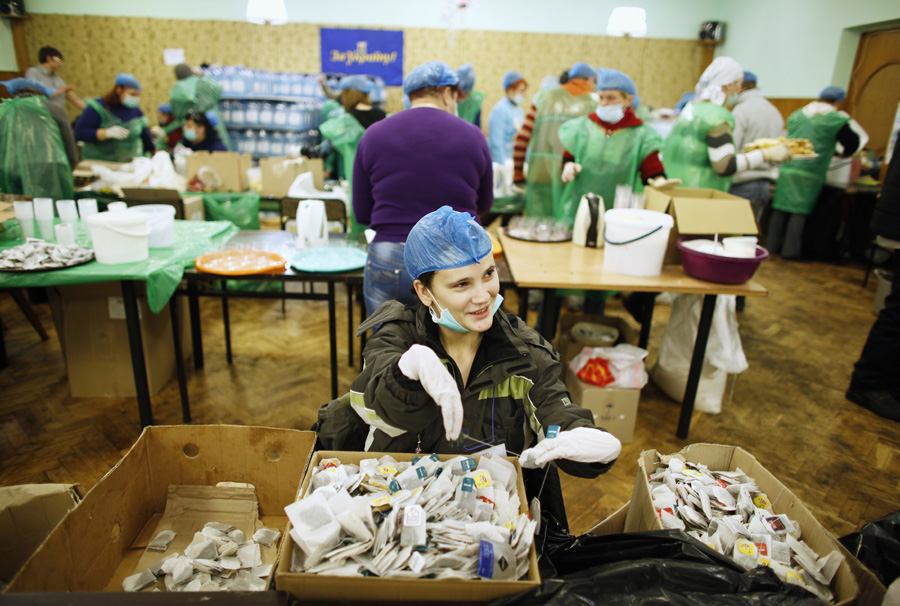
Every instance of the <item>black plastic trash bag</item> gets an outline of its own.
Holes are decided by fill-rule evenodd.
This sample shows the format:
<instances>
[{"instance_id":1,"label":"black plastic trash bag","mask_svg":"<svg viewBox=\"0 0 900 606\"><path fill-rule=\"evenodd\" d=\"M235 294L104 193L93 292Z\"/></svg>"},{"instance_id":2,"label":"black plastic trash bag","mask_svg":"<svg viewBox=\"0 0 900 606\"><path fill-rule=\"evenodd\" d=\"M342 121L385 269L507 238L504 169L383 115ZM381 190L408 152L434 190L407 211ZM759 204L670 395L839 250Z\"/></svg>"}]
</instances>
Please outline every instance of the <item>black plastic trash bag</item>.
<instances>
[{"instance_id":1,"label":"black plastic trash bag","mask_svg":"<svg viewBox=\"0 0 900 606\"><path fill-rule=\"evenodd\" d=\"M886 587L900 576L900 510L867 524L858 532L847 535L839 539L840 543L872 571L882 584Z\"/></svg>"},{"instance_id":2,"label":"black plastic trash bag","mask_svg":"<svg viewBox=\"0 0 900 606\"><path fill-rule=\"evenodd\" d=\"M679 530L666 530L621 534L599 537L588 535L573 537L569 543L555 541L553 546L548 545L545 554L563 576L545 581L540 587L525 593L491 602L491 606L536 606L545 604L581 606L635 606L647 604L671 604L677 606L708 604L727 606L825 606L824 602L801 587L782 583L771 569L761 567L748 571Z\"/></svg>"}]
</instances>

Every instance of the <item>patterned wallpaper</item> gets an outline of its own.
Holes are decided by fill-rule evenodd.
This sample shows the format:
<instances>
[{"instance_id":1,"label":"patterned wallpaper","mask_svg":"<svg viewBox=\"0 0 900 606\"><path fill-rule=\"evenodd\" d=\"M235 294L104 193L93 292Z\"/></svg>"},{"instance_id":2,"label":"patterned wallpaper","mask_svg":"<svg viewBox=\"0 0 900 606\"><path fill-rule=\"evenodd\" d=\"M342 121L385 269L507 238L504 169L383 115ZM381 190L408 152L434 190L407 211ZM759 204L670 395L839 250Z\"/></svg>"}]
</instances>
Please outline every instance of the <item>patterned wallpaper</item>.
<instances>
[{"instance_id":1,"label":"patterned wallpaper","mask_svg":"<svg viewBox=\"0 0 900 606\"><path fill-rule=\"evenodd\" d=\"M174 81L173 68L162 63L164 48L183 48L189 64L205 62L246 66L266 70L316 73L320 67L318 25L292 23L281 26L263 26L240 22L35 14L25 25L29 54L36 59L39 47L49 44L61 50L66 61L59 74L82 96L97 96L110 89L117 72L133 72L143 84L143 111L155 122L155 107L167 99ZM476 89L485 93L483 126L492 106L502 97L501 80L506 70L519 70L530 83L529 96L536 91L545 75L557 75L575 61L619 69L629 74L636 83L639 95L651 106L672 106L684 91L692 90L701 70L702 47L694 41L638 38L633 39L592 36L496 32L459 30L452 33L436 29L412 28L405 29L404 71L433 58L443 60L455 67L472 61L476 74ZM393 86L389 90L388 111L400 110L402 90Z\"/></svg>"}]
</instances>

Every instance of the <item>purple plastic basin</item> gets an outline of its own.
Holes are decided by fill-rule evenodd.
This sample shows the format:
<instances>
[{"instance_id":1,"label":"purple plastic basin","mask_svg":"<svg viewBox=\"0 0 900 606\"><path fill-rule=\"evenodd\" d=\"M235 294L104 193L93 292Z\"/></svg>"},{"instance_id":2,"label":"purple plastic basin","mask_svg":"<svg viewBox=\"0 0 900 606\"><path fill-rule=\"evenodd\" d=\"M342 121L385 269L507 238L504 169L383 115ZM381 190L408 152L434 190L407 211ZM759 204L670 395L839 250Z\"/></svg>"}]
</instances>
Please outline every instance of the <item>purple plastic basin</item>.
<instances>
[{"instance_id":1,"label":"purple plastic basin","mask_svg":"<svg viewBox=\"0 0 900 606\"><path fill-rule=\"evenodd\" d=\"M714 255L693 250L682 245L684 241L698 239L710 239L708 238L692 238L682 237L677 240L677 247L681 251L683 268L688 275L698 279L716 283L733 284L740 284L746 282L752 277L762 261L769 256L768 250L760 246L756 246L756 256L752 258L742 258Z\"/></svg>"}]
</instances>

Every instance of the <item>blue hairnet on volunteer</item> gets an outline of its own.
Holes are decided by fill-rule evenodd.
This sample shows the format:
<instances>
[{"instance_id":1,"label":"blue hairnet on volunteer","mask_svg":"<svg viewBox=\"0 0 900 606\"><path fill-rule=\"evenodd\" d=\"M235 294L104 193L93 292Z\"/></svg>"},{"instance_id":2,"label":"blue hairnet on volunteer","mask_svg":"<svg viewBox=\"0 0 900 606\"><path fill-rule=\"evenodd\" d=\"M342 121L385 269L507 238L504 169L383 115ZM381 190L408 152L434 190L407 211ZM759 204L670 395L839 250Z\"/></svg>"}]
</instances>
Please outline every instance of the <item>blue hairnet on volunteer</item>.
<instances>
[{"instance_id":1,"label":"blue hairnet on volunteer","mask_svg":"<svg viewBox=\"0 0 900 606\"><path fill-rule=\"evenodd\" d=\"M172 115L172 108L170 103L161 103L157 108L159 112Z\"/></svg>"},{"instance_id":2,"label":"blue hairnet on volunteer","mask_svg":"<svg viewBox=\"0 0 900 606\"><path fill-rule=\"evenodd\" d=\"M504 90L508 89L512 86L520 81L524 80L523 76L519 72L513 71L509 71L504 74L502 85Z\"/></svg>"},{"instance_id":3,"label":"blue hairnet on volunteer","mask_svg":"<svg viewBox=\"0 0 900 606\"><path fill-rule=\"evenodd\" d=\"M743 73L743 81L746 83L758 83L757 75L751 71L745 70Z\"/></svg>"},{"instance_id":4,"label":"blue hairnet on volunteer","mask_svg":"<svg viewBox=\"0 0 900 606\"><path fill-rule=\"evenodd\" d=\"M598 81L598 90L618 90L627 94L636 95L636 88L634 83L630 77L623 72L613 69L608 69Z\"/></svg>"},{"instance_id":5,"label":"blue hairnet on volunteer","mask_svg":"<svg viewBox=\"0 0 900 606\"><path fill-rule=\"evenodd\" d=\"M455 211L449 206L444 206L424 216L414 225L407 238L404 250L404 262L408 273L413 280L428 272L457 268L478 263L492 251L492 242L486 231L468 213Z\"/></svg>"},{"instance_id":6,"label":"blue hairnet on volunteer","mask_svg":"<svg viewBox=\"0 0 900 606\"><path fill-rule=\"evenodd\" d=\"M465 92L470 92L473 90L475 83L475 74L473 65L470 62L459 67L456 72L459 82L460 89Z\"/></svg>"},{"instance_id":7,"label":"blue hairnet on volunteer","mask_svg":"<svg viewBox=\"0 0 900 606\"><path fill-rule=\"evenodd\" d=\"M210 124L210 126L215 127L219 124L219 117L217 113L213 110L205 111L205 115Z\"/></svg>"},{"instance_id":8,"label":"blue hairnet on volunteer","mask_svg":"<svg viewBox=\"0 0 900 606\"><path fill-rule=\"evenodd\" d=\"M403 89L406 94L422 88L434 86L451 86L459 84L459 79L455 72L447 63L440 61L431 61L416 67L408 73L403 83Z\"/></svg>"},{"instance_id":9,"label":"blue hairnet on volunteer","mask_svg":"<svg viewBox=\"0 0 900 606\"><path fill-rule=\"evenodd\" d=\"M139 81L134 75L125 73L119 73L114 81L116 85L135 89L137 90L141 90L141 86Z\"/></svg>"},{"instance_id":10,"label":"blue hairnet on volunteer","mask_svg":"<svg viewBox=\"0 0 900 606\"><path fill-rule=\"evenodd\" d=\"M642 101L641 97L637 96L639 95L634 95L634 99L632 105L631 104L632 109L637 109L640 105Z\"/></svg>"},{"instance_id":11,"label":"blue hairnet on volunteer","mask_svg":"<svg viewBox=\"0 0 900 606\"><path fill-rule=\"evenodd\" d=\"M404 93L402 99L402 105L404 109L410 109L411 105L411 102L409 98L408 94Z\"/></svg>"},{"instance_id":12,"label":"blue hairnet on volunteer","mask_svg":"<svg viewBox=\"0 0 900 606\"><path fill-rule=\"evenodd\" d=\"M598 74L596 70L585 62L575 62L570 68L568 72L569 79L578 77L583 78L597 78Z\"/></svg>"},{"instance_id":13,"label":"blue hairnet on volunteer","mask_svg":"<svg viewBox=\"0 0 900 606\"><path fill-rule=\"evenodd\" d=\"M819 99L823 99L827 98L832 99L839 102L844 100L846 96L845 90L839 87L835 86L829 86L820 91Z\"/></svg>"},{"instance_id":14,"label":"blue hairnet on volunteer","mask_svg":"<svg viewBox=\"0 0 900 606\"><path fill-rule=\"evenodd\" d=\"M367 94L369 94L374 86L371 80L361 75L352 75L343 78L340 82L340 90L351 89Z\"/></svg>"},{"instance_id":15,"label":"blue hairnet on volunteer","mask_svg":"<svg viewBox=\"0 0 900 606\"><path fill-rule=\"evenodd\" d=\"M21 90L25 88L31 88L49 98L56 91L46 85L36 80L25 78L15 78L13 79L1 82L7 89L11 95L15 95Z\"/></svg>"}]
</instances>

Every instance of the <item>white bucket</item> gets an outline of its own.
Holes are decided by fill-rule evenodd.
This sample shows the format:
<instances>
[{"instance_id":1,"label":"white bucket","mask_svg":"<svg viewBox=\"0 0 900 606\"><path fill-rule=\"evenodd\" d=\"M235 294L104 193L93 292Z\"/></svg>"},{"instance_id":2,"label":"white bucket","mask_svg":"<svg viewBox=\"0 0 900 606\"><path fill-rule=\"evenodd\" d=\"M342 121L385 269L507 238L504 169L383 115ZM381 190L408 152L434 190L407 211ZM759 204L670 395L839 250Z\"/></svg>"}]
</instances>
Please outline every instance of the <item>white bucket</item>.
<instances>
[{"instance_id":1,"label":"white bucket","mask_svg":"<svg viewBox=\"0 0 900 606\"><path fill-rule=\"evenodd\" d=\"M132 209L140 212L146 215L148 226L150 230L149 239L149 248L160 248L171 247L174 243L174 221L176 210L174 206L163 204L148 204L131 207Z\"/></svg>"},{"instance_id":2,"label":"white bucket","mask_svg":"<svg viewBox=\"0 0 900 606\"><path fill-rule=\"evenodd\" d=\"M149 255L148 238L150 231L147 225L147 215L132 209L122 211L97 213L88 217L87 221L94 248L96 260L102 264L117 264L137 262L147 259Z\"/></svg>"},{"instance_id":3,"label":"white bucket","mask_svg":"<svg viewBox=\"0 0 900 606\"><path fill-rule=\"evenodd\" d=\"M673 218L665 213L641 209L611 209L604 214L604 231L605 249L603 266L605 270L633 276L653 276L660 275L671 229L674 224Z\"/></svg>"}]
</instances>

